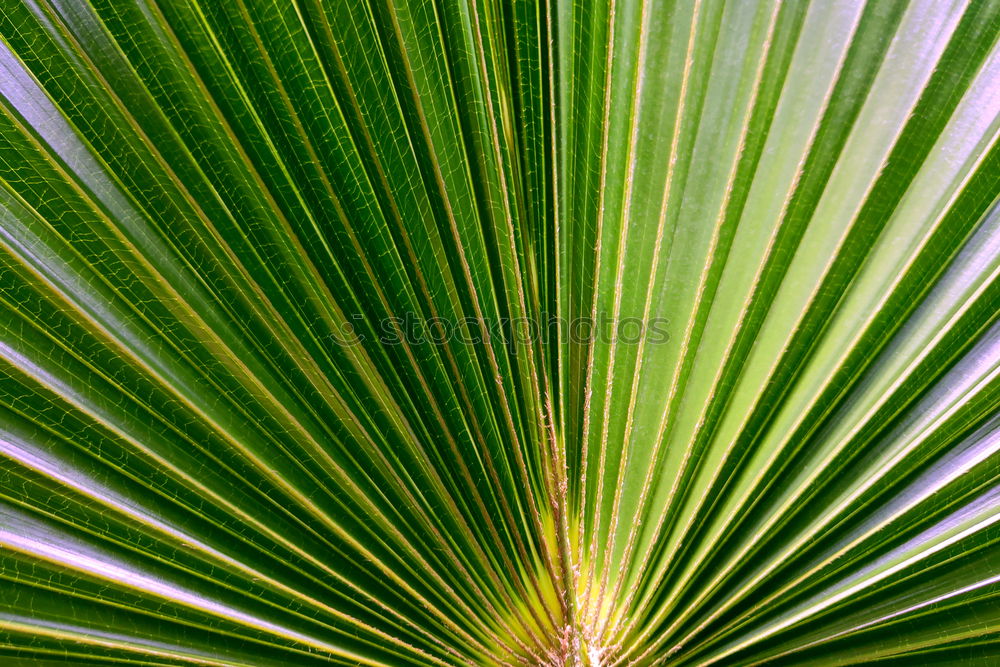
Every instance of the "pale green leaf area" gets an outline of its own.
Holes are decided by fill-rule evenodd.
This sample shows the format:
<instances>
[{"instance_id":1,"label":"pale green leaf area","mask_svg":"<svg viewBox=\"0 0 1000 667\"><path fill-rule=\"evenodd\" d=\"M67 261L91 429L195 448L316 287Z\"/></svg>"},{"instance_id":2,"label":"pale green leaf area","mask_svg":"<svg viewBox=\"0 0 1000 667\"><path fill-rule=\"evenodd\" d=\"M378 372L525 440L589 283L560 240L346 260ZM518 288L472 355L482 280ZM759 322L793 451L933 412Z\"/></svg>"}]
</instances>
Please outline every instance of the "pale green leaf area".
<instances>
[{"instance_id":1,"label":"pale green leaf area","mask_svg":"<svg viewBox=\"0 0 1000 667\"><path fill-rule=\"evenodd\" d=\"M751 665L1000 665L1000 0L0 0L0 667L454 665L577 667Z\"/></svg>"}]
</instances>

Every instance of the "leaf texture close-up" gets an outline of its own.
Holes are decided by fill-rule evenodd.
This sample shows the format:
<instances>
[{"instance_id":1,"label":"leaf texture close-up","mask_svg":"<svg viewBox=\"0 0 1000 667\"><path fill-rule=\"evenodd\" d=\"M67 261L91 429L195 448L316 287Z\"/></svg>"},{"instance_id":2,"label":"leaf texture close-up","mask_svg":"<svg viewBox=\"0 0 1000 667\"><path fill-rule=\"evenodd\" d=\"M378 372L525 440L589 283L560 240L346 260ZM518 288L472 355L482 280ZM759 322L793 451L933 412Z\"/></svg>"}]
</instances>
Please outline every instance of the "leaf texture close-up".
<instances>
[{"instance_id":1,"label":"leaf texture close-up","mask_svg":"<svg viewBox=\"0 0 1000 667\"><path fill-rule=\"evenodd\" d=\"M191 665L265 667L325 665L512 665L562 667L757 665L1000 665L1000 0L0 0L0 666Z\"/></svg>"}]
</instances>

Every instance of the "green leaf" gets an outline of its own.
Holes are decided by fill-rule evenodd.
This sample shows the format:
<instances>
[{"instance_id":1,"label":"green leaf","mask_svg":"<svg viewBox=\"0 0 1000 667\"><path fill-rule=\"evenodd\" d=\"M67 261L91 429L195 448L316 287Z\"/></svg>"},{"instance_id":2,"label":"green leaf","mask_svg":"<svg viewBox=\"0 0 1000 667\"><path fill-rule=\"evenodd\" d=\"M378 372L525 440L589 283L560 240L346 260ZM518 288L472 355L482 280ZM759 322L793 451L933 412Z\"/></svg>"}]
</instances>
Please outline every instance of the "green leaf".
<instances>
[{"instance_id":1,"label":"green leaf","mask_svg":"<svg viewBox=\"0 0 1000 667\"><path fill-rule=\"evenodd\" d=\"M0 14L0 663L23 665L430 665L993 664L999 648L1000 467L1000 1L992 0L678 0L534 1L11 0Z\"/></svg>"}]
</instances>

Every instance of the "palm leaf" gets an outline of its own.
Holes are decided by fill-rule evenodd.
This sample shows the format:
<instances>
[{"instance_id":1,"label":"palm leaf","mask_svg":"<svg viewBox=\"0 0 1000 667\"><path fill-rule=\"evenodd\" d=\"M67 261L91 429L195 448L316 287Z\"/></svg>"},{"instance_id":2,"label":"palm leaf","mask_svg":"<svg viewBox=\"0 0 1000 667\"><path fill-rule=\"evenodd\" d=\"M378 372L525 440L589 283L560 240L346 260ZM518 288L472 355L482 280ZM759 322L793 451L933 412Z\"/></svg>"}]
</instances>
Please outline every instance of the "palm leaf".
<instances>
[{"instance_id":1,"label":"palm leaf","mask_svg":"<svg viewBox=\"0 0 1000 667\"><path fill-rule=\"evenodd\" d=\"M991 664L1000 658L1000 204L1000 1L834 0L381 1L11 0L0 9L0 662L17 665L370 665Z\"/></svg>"}]
</instances>

